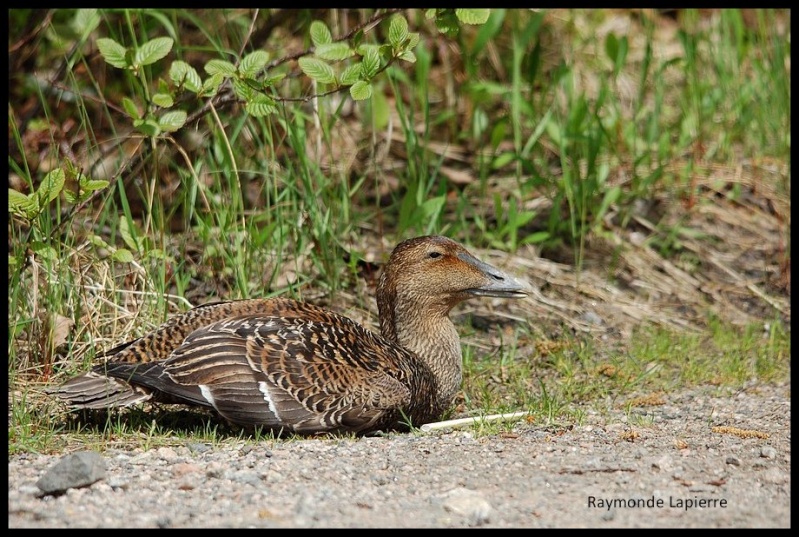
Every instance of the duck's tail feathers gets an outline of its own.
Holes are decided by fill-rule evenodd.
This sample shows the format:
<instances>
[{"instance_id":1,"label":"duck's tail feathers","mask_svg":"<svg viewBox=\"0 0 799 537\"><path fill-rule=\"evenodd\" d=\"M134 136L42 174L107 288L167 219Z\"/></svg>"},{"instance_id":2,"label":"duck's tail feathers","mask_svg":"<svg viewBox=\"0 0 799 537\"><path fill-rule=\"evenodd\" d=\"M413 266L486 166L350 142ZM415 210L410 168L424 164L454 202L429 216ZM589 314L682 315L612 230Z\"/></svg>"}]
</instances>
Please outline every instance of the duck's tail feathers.
<instances>
[{"instance_id":1,"label":"duck's tail feathers","mask_svg":"<svg viewBox=\"0 0 799 537\"><path fill-rule=\"evenodd\" d=\"M92 371L70 379L56 388L47 391L75 408L82 409L95 409L127 407L147 401L152 398L152 392L144 388L132 385L122 380L106 376L97 371Z\"/></svg>"}]
</instances>

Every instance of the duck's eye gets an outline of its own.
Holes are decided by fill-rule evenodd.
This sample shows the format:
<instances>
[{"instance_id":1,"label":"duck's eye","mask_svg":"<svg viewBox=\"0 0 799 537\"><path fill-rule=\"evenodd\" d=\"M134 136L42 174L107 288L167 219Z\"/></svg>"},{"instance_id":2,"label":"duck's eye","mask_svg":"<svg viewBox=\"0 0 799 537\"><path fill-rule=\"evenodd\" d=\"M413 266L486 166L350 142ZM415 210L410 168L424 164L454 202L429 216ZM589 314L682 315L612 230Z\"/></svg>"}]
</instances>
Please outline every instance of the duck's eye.
<instances>
[{"instance_id":1,"label":"duck's eye","mask_svg":"<svg viewBox=\"0 0 799 537\"><path fill-rule=\"evenodd\" d=\"M428 254L429 258L436 259L440 257L441 257L442 254L441 253L436 251L433 251Z\"/></svg>"}]
</instances>

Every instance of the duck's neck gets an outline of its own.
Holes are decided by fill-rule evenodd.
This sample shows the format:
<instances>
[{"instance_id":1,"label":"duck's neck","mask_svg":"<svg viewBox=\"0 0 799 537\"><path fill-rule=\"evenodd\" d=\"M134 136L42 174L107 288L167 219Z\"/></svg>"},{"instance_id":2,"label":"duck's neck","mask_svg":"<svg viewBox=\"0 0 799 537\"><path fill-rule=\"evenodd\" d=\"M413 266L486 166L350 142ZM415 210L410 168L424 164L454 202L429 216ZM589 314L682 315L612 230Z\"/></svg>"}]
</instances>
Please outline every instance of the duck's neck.
<instances>
[{"instance_id":1,"label":"duck's neck","mask_svg":"<svg viewBox=\"0 0 799 537\"><path fill-rule=\"evenodd\" d=\"M384 337L415 353L430 369L435 377L437 386L436 405L442 412L450 406L455 395L461 386L462 376L462 357L458 332L448 316L449 309L448 305L420 304L418 300L412 300L399 296L387 296L383 293L382 300L378 299L381 332Z\"/></svg>"}]
</instances>

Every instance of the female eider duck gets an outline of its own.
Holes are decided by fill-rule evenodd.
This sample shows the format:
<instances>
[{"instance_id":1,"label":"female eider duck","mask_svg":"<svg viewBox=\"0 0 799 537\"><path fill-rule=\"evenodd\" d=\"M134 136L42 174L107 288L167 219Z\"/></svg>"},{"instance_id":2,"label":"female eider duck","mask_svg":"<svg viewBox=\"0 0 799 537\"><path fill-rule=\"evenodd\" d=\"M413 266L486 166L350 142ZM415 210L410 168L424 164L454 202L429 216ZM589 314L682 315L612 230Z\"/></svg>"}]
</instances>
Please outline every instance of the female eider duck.
<instances>
[{"instance_id":1,"label":"female eider duck","mask_svg":"<svg viewBox=\"0 0 799 537\"><path fill-rule=\"evenodd\" d=\"M211 407L232 423L303 434L334 432L364 433L417 426L439 419L450 406L462 380L462 359L459 336L448 315L453 306L472 297L524 298L528 293L529 286L471 255L462 245L442 236L427 236L407 240L396 246L382 272L376 291L381 335L376 334L348 318L316 306L283 298L241 300L203 305L176 316L151 333L106 352L106 362L58 387L52 392L75 408L95 409L127 406L148 401Z\"/></svg>"}]
</instances>

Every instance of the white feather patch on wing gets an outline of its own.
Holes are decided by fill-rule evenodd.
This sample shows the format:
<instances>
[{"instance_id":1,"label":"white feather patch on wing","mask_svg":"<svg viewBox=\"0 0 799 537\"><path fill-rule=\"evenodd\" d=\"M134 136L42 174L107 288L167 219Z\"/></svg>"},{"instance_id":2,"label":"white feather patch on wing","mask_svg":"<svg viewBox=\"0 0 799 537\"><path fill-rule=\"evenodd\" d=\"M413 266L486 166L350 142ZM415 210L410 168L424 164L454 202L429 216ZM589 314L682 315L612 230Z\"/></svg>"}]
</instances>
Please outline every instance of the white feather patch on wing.
<instances>
[{"instance_id":1,"label":"white feather patch on wing","mask_svg":"<svg viewBox=\"0 0 799 537\"><path fill-rule=\"evenodd\" d=\"M210 389L207 385L200 384L198 386L200 390L202 395L211 405L215 407L214 398Z\"/></svg>"},{"instance_id":2,"label":"white feather patch on wing","mask_svg":"<svg viewBox=\"0 0 799 537\"><path fill-rule=\"evenodd\" d=\"M270 411L275 417L278 422L282 421L277 411L276 405L274 403L269 392L268 385L265 381L261 381L258 383L259 391L263 394L264 400L267 404Z\"/></svg>"}]
</instances>

